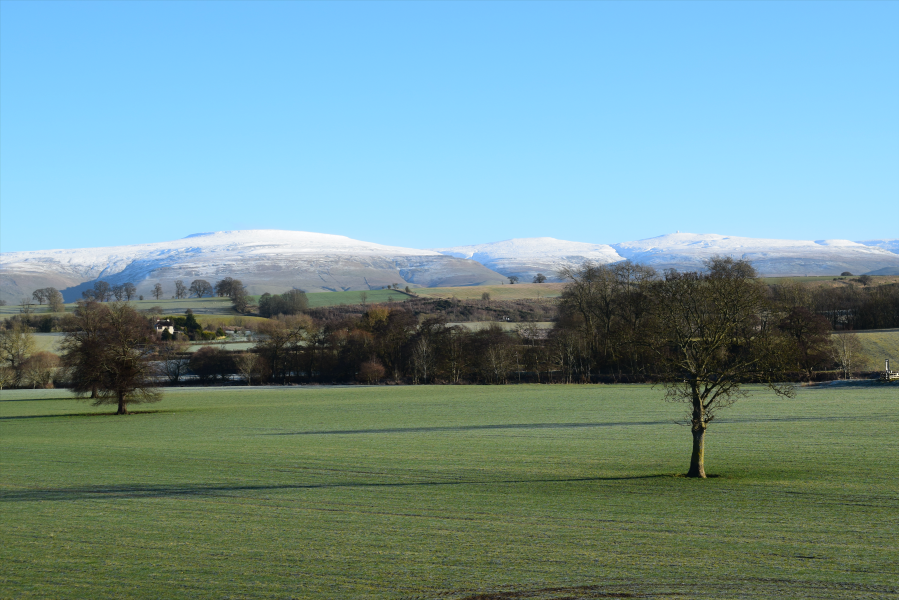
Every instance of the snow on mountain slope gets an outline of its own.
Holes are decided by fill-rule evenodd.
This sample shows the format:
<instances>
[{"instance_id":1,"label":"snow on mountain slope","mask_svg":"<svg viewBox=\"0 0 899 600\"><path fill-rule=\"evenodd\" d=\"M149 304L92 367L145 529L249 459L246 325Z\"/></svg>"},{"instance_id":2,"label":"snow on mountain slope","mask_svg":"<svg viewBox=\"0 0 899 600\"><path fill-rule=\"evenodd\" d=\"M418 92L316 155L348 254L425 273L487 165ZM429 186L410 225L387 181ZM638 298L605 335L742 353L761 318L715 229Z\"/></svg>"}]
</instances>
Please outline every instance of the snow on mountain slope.
<instances>
[{"instance_id":1,"label":"snow on mountain slope","mask_svg":"<svg viewBox=\"0 0 899 600\"><path fill-rule=\"evenodd\" d=\"M562 267L579 265L588 260L598 264L604 264L624 260L610 246L602 244L594 244L561 240L548 237L512 239L493 243L435 249L445 255L474 260L495 271L507 276L517 275L524 282L531 281L537 273L542 273L551 281L559 281L558 272Z\"/></svg>"},{"instance_id":2,"label":"snow on mountain slope","mask_svg":"<svg viewBox=\"0 0 899 600\"><path fill-rule=\"evenodd\" d=\"M860 241L859 243L868 246L877 247L899 254L899 239L883 239L879 240L874 240Z\"/></svg>"},{"instance_id":3,"label":"snow on mountain slope","mask_svg":"<svg viewBox=\"0 0 899 600\"><path fill-rule=\"evenodd\" d=\"M63 289L67 300L73 300L95 280L102 279L114 284L129 281L135 283L140 294L147 294L156 282L162 283L167 296L171 295L176 278L188 284L194 279L216 280L228 276L241 279L252 293L281 292L293 286L311 291L369 289L394 283L422 285L471 285L488 282L497 283L503 278L474 261L448 257L433 251L387 246L356 240L343 236L307 232L272 230L247 230L195 234L180 240L130 246L4 253L0 258L0 291L4 297L16 302L22 297L30 297L32 290L49 285Z\"/></svg>"},{"instance_id":4,"label":"snow on mountain slope","mask_svg":"<svg viewBox=\"0 0 899 600\"><path fill-rule=\"evenodd\" d=\"M883 248L845 240L820 240L814 241L763 239L707 234L675 233L642 240L610 245L624 258L659 269L670 268L681 270L695 270L701 268L703 261L715 255L730 256L751 261L760 274L771 276L833 275L848 271L858 274L884 268L899 267L899 256Z\"/></svg>"},{"instance_id":5,"label":"snow on mountain slope","mask_svg":"<svg viewBox=\"0 0 899 600\"><path fill-rule=\"evenodd\" d=\"M586 259L601 264L629 259L634 262L652 266L659 270L674 268L681 271L703 269L703 261L718 255L750 260L761 275L772 276L837 275L847 270L857 275L864 273L888 274L899 267L898 240L883 240L868 242L856 242L845 240L823 240L811 241L747 238L714 234L678 233L609 245L570 242L548 238L528 238L476 245L436 249L447 255L474 259L491 269L506 275L517 275L527 282L539 271L552 278L562 266L582 264Z\"/></svg>"}]
</instances>

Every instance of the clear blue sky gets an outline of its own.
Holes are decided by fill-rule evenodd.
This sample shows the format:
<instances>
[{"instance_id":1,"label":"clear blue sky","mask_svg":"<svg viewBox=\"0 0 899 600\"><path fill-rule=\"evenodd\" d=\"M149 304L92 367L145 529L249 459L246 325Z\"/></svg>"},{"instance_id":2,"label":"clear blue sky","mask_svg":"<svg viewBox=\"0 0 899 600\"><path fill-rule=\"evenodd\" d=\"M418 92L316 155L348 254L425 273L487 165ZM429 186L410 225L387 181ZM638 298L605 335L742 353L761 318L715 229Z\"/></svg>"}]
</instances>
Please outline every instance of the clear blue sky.
<instances>
[{"instance_id":1,"label":"clear blue sky","mask_svg":"<svg viewBox=\"0 0 899 600\"><path fill-rule=\"evenodd\" d=\"M277 228L333 233L386 244L423 248L538 236L608 244L680 231L797 239L899 237L899 7L898 2L521 2L269 2L16 2L0 1L0 248L4 251L115 245L176 239L195 232L250 228Z\"/></svg>"}]
</instances>

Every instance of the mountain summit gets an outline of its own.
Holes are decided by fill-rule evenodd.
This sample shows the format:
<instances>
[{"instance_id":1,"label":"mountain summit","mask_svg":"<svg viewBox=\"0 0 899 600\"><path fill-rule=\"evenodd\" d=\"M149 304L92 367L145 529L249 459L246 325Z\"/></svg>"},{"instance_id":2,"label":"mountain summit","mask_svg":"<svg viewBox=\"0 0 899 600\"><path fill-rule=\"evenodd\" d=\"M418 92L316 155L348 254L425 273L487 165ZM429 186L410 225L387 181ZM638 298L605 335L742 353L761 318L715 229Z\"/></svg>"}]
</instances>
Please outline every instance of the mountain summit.
<instances>
[{"instance_id":1,"label":"mountain summit","mask_svg":"<svg viewBox=\"0 0 899 600\"><path fill-rule=\"evenodd\" d=\"M181 278L188 286L193 279L206 279L212 283L227 276L240 279L252 293L279 292L295 287L312 292L374 289L393 284L423 286L475 285L501 282L504 278L475 261L445 256L433 251L387 246L336 235L307 232L275 230L245 230L194 234L175 241L114 247L4 253L0 259L0 290L4 299L16 302L38 288L52 286L62 290L67 301L79 299L83 289L102 279L114 284L130 281L136 285L138 293L148 297L154 283L161 282L168 298L174 289L174 281Z\"/></svg>"},{"instance_id":2,"label":"mountain summit","mask_svg":"<svg viewBox=\"0 0 899 600\"><path fill-rule=\"evenodd\" d=\"M512 274L528 282L539 272L557 281L559 269L590 261L601 265L628 259L661 270L671 267L681 271L702 269L703 261L717 254L751 261L762 276L838 275L842 272L884 274L899 274L899 240L877 240L862 242L843 240L806 241L750 238L711 234L674 233L641 240L608 245L560 240L547 237L513 239L492 243L427 250L382 245L330 234L277 230L248 230L197 233L175 241L114 247L4 253L0 258L0 297L12 303L31 297L32 290L52 286L63 291L66 301L80 299L81 291L100 279L116 284L131 281L140 293L148 297L154 283L161 283L168 298L178 278L188 284L196 278L212 282L229 276L242 280L252 293L281 292L294 287L311 292L365 290L395 284L427 287L462 285L499 284Z\"/></svg>"}]
</instances>

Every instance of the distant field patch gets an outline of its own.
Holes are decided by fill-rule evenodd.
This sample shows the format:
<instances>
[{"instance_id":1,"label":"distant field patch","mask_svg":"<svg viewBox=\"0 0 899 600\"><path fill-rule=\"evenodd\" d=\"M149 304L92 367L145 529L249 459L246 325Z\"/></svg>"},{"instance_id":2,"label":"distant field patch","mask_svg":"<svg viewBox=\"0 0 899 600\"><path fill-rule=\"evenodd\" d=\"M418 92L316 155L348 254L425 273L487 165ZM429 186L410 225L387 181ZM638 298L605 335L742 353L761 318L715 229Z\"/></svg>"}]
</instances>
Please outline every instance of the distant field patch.
<instances>
[{"instance_id":1,"label":"distant field patch","mask_svg":"<svg viewBox=\"0 0 899 600\"><path fill-rule=\"evenodd\" d=\"M315 308L331 306L335 306L343 304L350 305L357 305L362 303L362 298L360 294L365 293L365 304L393 302L408 300L410 296L403 292L395 290L368 290L363 292L353 291L311 293L307 294L310 308Z\"/></svg>"},{"instance_id":2,"label":"distant field patch","mask_svg":"<svg viewBox=\"0 0 899 600\"><path fill-rule=\"evenodd\" d=\"M890 359L892 371L899 368L899 329L890 331L862 331L856 332L862 348L863 359L862 370L873 371L883 371L885 359Z\"/></svg>"},{"instance_id":3,"label":"distant field patch","mask_svg":"<svg viewBox=\"0 0 899 600\"><path fill-rule=\"evenodd\" d=\"M415 288L414 293L420 296L437 298L480 299L485 292L490 294L491 299L503 300L553 298L560 296L566 284L562 283L545 283L541 284L525 283L511 285L501 285L454 287L422 288Z\"/></svg>"}]
</instances>

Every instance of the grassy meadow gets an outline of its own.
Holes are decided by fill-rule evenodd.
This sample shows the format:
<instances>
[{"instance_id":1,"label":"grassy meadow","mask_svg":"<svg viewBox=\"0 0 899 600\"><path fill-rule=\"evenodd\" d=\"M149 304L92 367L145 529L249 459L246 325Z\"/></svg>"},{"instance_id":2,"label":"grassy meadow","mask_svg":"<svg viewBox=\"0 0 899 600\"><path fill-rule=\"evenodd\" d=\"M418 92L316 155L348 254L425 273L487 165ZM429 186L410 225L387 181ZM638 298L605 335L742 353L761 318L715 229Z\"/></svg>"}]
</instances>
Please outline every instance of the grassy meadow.
<instances>
[{"instance_id":1,"label":"grassy meadow","mask_svg":"<svg viewBox=\"0 0 899 600\"><path fill-rule=\"evenodd\" d=\"M862 356L860 366L861 370L874 371L882 371L884 367L884 359L889 358L891 362L891 369L895 371L899 363L899 330L875 330L873 331L863 331L855 332L861 345Z\"/></svg>"},{"instance_id":2,"label":"grassy meadow","mask_svg":"<svg viewBox=\"0 0 899 600\"><path fill-rule=\"evenodd\" d=\"M881 598L899 595L899 451L899 387L873 385L801 387L795 399L779 399L763 390L725 412L707 435L707 471L718 476L702 481L684 479L690 447L689 429L673 423L684 407L661 401L662 391L646 386L532 386L205 388L166 390L162 403L131 408L147 412L120 417L70 398L64 390L0 392L0 598L598 598Z\"/></svg>"},{"instance_id":3,"label":"grassy meadow","mask_svg":"<svg viewBox=\"0 0 899 600\"><path fill-rule=\"evenodd\" d=\"M417 295L424 297L467 300L480 299L485 292L490 294L491 298L497 300L529 299L552 298L560 296L565 285L564 283L545 283L541 284L525 283L520 283L513 285L494 285L451 287L417 288L412 291Z\"/></svg>"}]
</instances>

